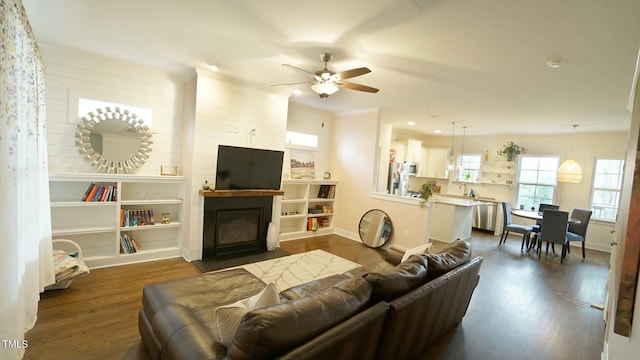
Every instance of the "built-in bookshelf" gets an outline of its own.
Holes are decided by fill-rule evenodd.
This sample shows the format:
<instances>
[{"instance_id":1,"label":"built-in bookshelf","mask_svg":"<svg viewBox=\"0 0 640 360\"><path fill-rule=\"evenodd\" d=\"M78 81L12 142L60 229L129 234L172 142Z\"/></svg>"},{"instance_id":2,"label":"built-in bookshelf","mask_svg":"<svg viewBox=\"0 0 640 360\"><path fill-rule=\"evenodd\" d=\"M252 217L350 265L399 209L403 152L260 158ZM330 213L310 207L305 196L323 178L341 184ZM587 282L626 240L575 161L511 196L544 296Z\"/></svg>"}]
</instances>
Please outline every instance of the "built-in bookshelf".
<instances>
[{"instance_id":1,"label":"built-in bookshelf","mask_svg":"<svg viewBox=\"0 0 640 360\"><path fill-rule=\"evenodd\" d=\"M335 195L337 188L338 181L316 180L284 180L282 185L284 193L282 197L280 209L280 240L287 240L328 234L333 232L333 224Z\"/></svg>"},{"instance_id":2,"label":"built-in bookshelf","mask_svg":"<svg viewBox=\"0 0 640 360\"><path fill-rule=\"evenodd\" d=\"M70 239L79 244L83 251L85 263L91 268L103 267L180 256L184 231L182 223L184 208L183 203L185 188L185 179L181 176L146 176L111 174L51 174L49 181L51 208L52 234L54 239ZM101 190L104 195L97 195Z\"/></svg>"}]
</instances>

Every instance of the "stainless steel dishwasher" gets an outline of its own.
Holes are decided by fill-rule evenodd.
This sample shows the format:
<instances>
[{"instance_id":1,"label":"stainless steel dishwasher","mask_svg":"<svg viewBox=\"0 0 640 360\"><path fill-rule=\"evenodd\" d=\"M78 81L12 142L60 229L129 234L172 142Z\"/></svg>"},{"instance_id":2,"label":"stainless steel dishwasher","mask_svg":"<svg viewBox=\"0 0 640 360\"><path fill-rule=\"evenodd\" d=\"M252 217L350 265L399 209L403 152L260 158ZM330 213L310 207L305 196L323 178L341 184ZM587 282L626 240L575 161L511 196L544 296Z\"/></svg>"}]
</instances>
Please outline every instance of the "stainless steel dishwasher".
<instances>
[{"instance_id":1,"label":"stainless steel dishwasher","mask_svg":"<svg viewBox=\"0 0 640 360\"><path fill-rule=\"evenodd\" d=\"M495 231L496 220L497 212L497 203L493 202L480 202L474 206L473 212L472 227L476 229L491 231Z\"/></svg>"}]
</instances>

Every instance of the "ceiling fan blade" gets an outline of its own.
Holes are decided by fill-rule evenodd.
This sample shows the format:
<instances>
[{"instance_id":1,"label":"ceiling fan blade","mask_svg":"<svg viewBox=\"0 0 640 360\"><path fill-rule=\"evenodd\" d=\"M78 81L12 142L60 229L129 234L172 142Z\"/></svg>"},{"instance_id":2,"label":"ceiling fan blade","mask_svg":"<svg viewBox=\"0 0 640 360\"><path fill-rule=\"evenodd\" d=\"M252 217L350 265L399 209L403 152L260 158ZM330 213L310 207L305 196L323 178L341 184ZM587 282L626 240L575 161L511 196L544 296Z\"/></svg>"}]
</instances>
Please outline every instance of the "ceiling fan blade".
<instances>
[{"instance_id":1,"label":"ceiling fan blade","mask_svg":"<svg viewBox=\"0 0 640 360\"><path fill-rule=\"evenodd\" d=\"M345 88L353 90L368 92L372 93L376 93L380 90L379 89L359 84L349 82L341 81L337 81L333 83L339 87Z\"/></svg>"},{"instance_id":2,"label":"ceiling fan blade","mask_svg":"<svg viewBox=\"0 0 640 360\"><path fill-rule=\"evenodd\" d=\"M356 68L336 73L334 76L339 80L351 78L366 74L371 72L371 70L365 67L360 67L362 68Z\"/></svg>"},{"instance_id":3,"label":"ceiling fan blade","mask_svg":"<svg viewBox=\"0 0 640 360\"><path fill-rule=\"evenodd\" d=\"M278 86L296 85L301 84L308 84L311 82L307 81L302 81L302 82L284 83L270 85L271 87Z\"/></svg>"},{"instance_id":4,"label":"ceiling fan blade","mask_svg":"<svg viewBox=\"0 0 640 360\"><path fill-rule=\"evenodd\" d=\"M298 71L301 71L312 76L316 75L315 74L311 72L295 66L288 64L283 64L281 65Z\"/></svg>"}]
</instances>

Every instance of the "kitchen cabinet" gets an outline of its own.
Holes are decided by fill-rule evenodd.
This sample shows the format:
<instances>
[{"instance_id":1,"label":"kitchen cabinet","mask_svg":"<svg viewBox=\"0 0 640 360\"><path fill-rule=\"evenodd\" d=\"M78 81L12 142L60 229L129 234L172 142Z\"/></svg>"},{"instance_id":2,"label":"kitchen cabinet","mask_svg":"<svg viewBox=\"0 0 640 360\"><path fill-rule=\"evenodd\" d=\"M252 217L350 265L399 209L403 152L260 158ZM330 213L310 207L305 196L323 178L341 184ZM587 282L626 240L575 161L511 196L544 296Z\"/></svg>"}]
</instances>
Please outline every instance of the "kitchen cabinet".
<instances>
[{"instance_id":1,"label":"kitchen cabinet","mask_svg":"<svg viewBox=\"0 0 640 360\"><path fill-rule=\"evenodd\" d=\"M418 170L418 176L425 177L443 179L447 179L449 174L448 165L451 154L451 150L447 148L434 148L422 147Z\"/></svg>"}]
</instances>

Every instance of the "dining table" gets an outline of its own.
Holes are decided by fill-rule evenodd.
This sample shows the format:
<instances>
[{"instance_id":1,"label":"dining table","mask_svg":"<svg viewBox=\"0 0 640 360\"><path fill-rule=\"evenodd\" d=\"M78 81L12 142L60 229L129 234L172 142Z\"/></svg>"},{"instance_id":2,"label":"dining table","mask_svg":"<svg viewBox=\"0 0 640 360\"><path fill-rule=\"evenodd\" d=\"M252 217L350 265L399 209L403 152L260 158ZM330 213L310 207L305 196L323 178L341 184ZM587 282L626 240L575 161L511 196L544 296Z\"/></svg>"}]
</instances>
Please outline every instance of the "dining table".
<instances>
[{"instance_id":1,"label":"dining table","mask_svg":"<svg viewBox=\"0 0 640 360\"><path fill-rule=\"evenodd\" d=\"M511 211L512 215L524 218L535 220L543 220L543 212L526 210L522 209L514 209ZM532 235L535 241L528 241L527 248L527 252L535 247L538 241L536 235ZM581 220L575 218L569 217L568 220L568 224L580 224ZM553 251L555 255L555 249L552 247ZM548 250L548 244L547 246L547 252Z\"/></svg>"},{"instance_id":2,"label":"dining table","mask_svg":"<svg viewBox=\"0 0 640 360\"><path fill-rule=\"evenodd\" d=\"M542 212L534 211L519 209L514 209L511 211L512 215L513 215L524 218L535 220L542 220L543 218L543 214ZM569 217L568 219L568 223L571 224L579 224L582 222L578 219Z\"/></svg>"}]
</instances>

